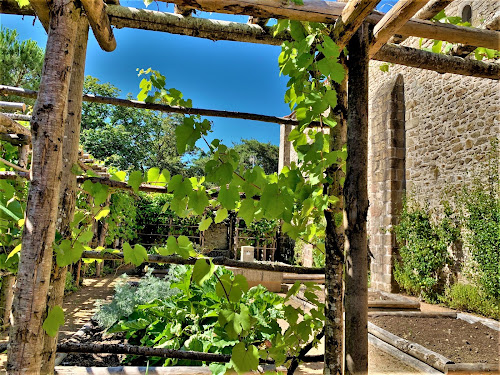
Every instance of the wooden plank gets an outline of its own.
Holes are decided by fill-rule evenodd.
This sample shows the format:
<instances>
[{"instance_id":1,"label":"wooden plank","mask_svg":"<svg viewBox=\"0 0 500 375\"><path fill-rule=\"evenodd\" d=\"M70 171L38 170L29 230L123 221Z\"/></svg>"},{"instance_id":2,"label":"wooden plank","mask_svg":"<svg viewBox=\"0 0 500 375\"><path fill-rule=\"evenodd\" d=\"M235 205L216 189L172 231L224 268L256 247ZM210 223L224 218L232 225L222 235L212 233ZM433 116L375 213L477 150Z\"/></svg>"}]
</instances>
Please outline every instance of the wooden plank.
<instances>
[{"instance_id":1,"label":"wooden plank","mask_svg":"<svg viewBox=\"0 0 500 375\"><path fill-rule=\"evenodd\" d=\"M386 13L382 19L377 23L373 31L373 37L371 41L369 54L370 59L407 21L411 19L414 14L424 6L426 2L422 0L399 0L390 11Z\"/></svg>"},{"instance_id":2,"label":"wooden plank","mask_svg":"<svg viewBox=\"0 0 500 375\"><path fill-rule=\"evenodd\" d=\"M110 52L116 49L116 41L111 26L109 18L106 12L106 6L103 0L81 0L83 6L86 12L87 17L97 41L100 47L105 51Z\"/></svg>"},{"instance_id":3,"label":"wooden plank","mask_svg":"<svg viewBox=\"0 0 500 375\"><path fill-rule=\"evenodd\" d=\"M368 333L367 329L368 309L368 300L367 233L366 228L368 205L367 171L368 159L368 106L369 36L368 25L363 24L350 41L348 48L349 52L348 69L348 79L347 162L346 178L344 185L344 199L346 223L344 251L346 255L345 264L345 282L344 295L345 317L345 368L348 373L355 374L366 374L368 370Z\"/></svg>"},{"instance_id":4,"label":"wooden plank","mask_svg":"<svg viewBox=\"0 0 500 375\"><path fill-rule=\"evenodd\" d=\"M500 364L475 363L460 363L458 364L447 364L445 374L448 375L500 375Z\"/></svg>"},{"instance_id":5,"label":"wooden plank","mask_svg":"<svg viewBox=\"0 0 500 375\"><path fill-rule=\"evenodd\" d=\"M348 42L364 21L365 18L373 11L380 1L381 0L350 0L344 8L341 15L337 20L333 29L332 36L338 46L342 49L346 46Z\"/></svg>"}]
</instances>

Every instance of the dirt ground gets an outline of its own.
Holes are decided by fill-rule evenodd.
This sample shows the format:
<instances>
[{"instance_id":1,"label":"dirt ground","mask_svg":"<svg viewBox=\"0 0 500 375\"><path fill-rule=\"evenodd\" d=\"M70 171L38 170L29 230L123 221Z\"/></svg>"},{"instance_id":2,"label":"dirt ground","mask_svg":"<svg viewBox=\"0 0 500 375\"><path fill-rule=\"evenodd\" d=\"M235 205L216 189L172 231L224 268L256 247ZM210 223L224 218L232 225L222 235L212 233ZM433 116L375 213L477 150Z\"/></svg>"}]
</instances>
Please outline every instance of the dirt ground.
<instances>
[{"instance_id":1,"label":"dirt ground","mask_svg":"<svg viewBox=\"0 0 500 375\"><path fill-rule=\"evenodd\" d=\"M485 363L498 364L498 358L499 354L498 350L499 344L498 332L480 323L471 324L460 319L439 318L398 317L384 316L370 318L369 320L378 326L402 338L419 344L442 355L456 363Z\"/></svg>"}]
</instances>

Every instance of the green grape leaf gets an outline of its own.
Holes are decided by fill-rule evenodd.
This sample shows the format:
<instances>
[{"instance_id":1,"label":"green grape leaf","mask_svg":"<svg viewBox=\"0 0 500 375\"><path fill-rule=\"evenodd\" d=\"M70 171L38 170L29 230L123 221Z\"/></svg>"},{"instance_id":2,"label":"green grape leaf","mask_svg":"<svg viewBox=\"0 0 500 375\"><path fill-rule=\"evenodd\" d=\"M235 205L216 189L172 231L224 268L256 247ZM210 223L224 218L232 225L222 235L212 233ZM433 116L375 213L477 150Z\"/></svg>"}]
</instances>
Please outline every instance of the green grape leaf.
<instances>
[{"instance_id":1,"label":"green grape leaf","mask_svg":"<svg viewBox=\"0 0 500 375\"><path fill-rule=\"evenodd\" d=\"M253 199L247 198L245 198L242 202L240 208L238 212L238 216L239 216L244 220L247 225L249 225L252 223L255 213L255 205Z\"/></svg>"},{"instance_id":2,"label":"green grape leaf","mask_svg":"<svg viewBox=\"0 0 500 375\"><path fill-rule=\"evenodd\" d=\"M19 252L21 251L22 245L23 244L18 244L8 255L6 259L7 260L8 260L14 256Z\"/></svg>"},{"instance_id":3,"label":"green grape leaf","mask_svg":"<svg viewBox=\"0 0 500 375\"><path fill-rule=\"evenodd\" d=\"M204 219L199 223L199 227L197 228L201 231L204 231L208 229L212 223L213 221L213 219L209 217Z\"/></svg>"},{"instance_id":4,"label":"green grape leaf","mask_svg":"<svg viewBox=\"0 0 500 375\"><path fill-rule=\"evenodd\" d=\"M212 259L198 259L194 265L192 275L192 279L196 284L201 285L212 276L215 269L215 266L211 260Z\"/></svg>"},{"instance_id":5,"label":"green grape leaf","mask_svg":"<svg viewBox=\"0 0 500 375\"><path fill-rule=\"evenodd\" d=\"M239 193L237 187L232 184L231 183L228 187L224 186L221 186L219 193L218 200L224 208L228 210L232 210L236 208L236 203L239 199L240 198Z\"/></svg>"},{"instance_id":6,"label":"green grape leaf","mask_svg":"<svg viewBox=\"0 0 500 375\"><path fill-rule=\"evenodd\" d=\"M289 289L285 297L285 301L286 301L293 296L297 294L300 289L301 284L300 281L296 281L293 286Z\"/></svg>"},{"instance_id":7,"label":"green grape leaf","mask_svg":"<svg viewBox=\"0 0 500 375\"><path fill-rule=\"evenodd\" d=\"M189 207L192 208L197 215L201 215L204 213L205 209L209 204L209 200L205 192L204 188L200 188L199 190L192 190L190 194L189 195Z\"/></svg>"},{"instance_id":8,"label":"green grape leaf","mask_svg":"<svg viewBox=\"0 0 500 375\"><path fill-rule=\"evenodd\" d=\"M149 169L147 173L147 182L151 184L152 183L154 183L158 181L160 176L160 172L159 168L155 167L150 169Z\"/></svg>"},{"instance_id":9,"label":"green grape leaf","mask_svg":"<svg viewBox=\"0 0 500 375\"><path fill-rule=\"evenodd\" d=\"M57 334L60 326L64 324L65 319L64 318L64 312L61 307L57 305L50 309L46 318L42 326L46 333L51 337L55 337Z\"/></svg>"},{"instance_id":10,"label":"green grape leaf","mask_svg":"<svg viewBox=\"0 0 500 375\"><path fill-rule=\"evenodd\" d=\"M231 359L230 363L238 374L240 374L254 370L257 370L259 363L259 358L258 349L253 345L249 345L248 349L243 341L234 346L232 352Z\"/></svg>"},{"instance_id":11,"label":"green grape leaf","mask_svg":"<svg viewBox=\"0 0 500 375\"><path fill-rule=\"evenodd\" d=\"M131 263L137 266L141 265L144 262L148 260L148 255L146 250L142 245L136 244L133 249L129 243L124 243L123 248L124 259L125 263Z\"/></svg>"},{"instance_id":12,"label":"green grape leaf","mask_svg":"<svg viewBox=\"0 0 500 375\"><path fill-rule=\"evenodd\" d=\"M87 230L78 235L78 242L83 243L89 243L92 239L94 235L93 231L91 230Z\"/></svg>"},{"instance_id":13,"label":"green grape leaf","mask_svg":"<svg viewBox=\"0 0 500 375\"><path fill-rule=\"evenodd\" d=\"M214 222L216 223L216 224L221 222L227 218L228 216L228 210L225 208L221 208L217 211Z\"/></svg>"},{"instance_id":14,"label":"green grape leaf","mask_svg":"<svg viewBox=\"0 0 500 375\"><path fill-rule=\"evenodd\" d=\"M56 247L56 261L59 267L63 267L75 263L81 259L82 254L85 249L83 245L79 242L75 242L74 244L69 240L63 240L60 245Z\"/></svg>"},{"instance_id":15,"label":"green grape leaf","mask_svg":"<svg viewBox=\"0 0 500 375\"><path fill-rule=\"evenodd\" d=\"M126 177L126 172L124 171L118 171L112 175L110 179L116 181L124 182Z\"/></svg>"},{"instance_id":16,"label":"green grape leaf","mask_svg":"<svg viewBox=\"0 0 500 375\"><path fill-rule=\"evenodd\" d=\"M108 206L101 208L97 215L95 216L95 220L97 221L101 219L107 217L110 212L110 207Z\"/></svg>"},{"instance_id":17,"label":"green grape leaf","mask_svg":"<svg viewBox=\"0 0 500 375\"><path fill-rule=\"evenodd\" d=\"M140 186L143 181L143 176L141 172L139 171L134 171L129 175L128 182L128 183L132 188L135 193L138 193L139 189Z\"/></svg>"}]
</instances>

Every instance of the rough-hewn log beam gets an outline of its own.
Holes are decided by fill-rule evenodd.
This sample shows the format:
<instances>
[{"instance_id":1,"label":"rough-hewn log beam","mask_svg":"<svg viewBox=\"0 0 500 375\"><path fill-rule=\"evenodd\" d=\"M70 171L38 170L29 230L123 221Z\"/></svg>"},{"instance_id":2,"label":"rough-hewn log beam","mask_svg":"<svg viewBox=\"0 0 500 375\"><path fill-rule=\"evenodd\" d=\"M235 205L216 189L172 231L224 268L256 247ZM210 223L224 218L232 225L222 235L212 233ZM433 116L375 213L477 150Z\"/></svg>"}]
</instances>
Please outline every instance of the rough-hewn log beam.
<instances>
[{"instance_id":1,"label":"rough-hewn log beam","mask_svg":"<svg viewBox=\"0 0 500 375\"><path fill-rule=\"evenodd\" d=\"M0 115L3 115L10 118L15 121L31 121L31 115L27 115L14 113L8 113L2 112L4 113L0 113Z\"/></svg>"},{"instance_id":2,"label":"rough-hewn log beam","mask_svg":"<svg viewBox=\"0 0 500 375\"><path fill-rule=\"evenodd\" d=\"M253 269L274 272L283 272L301 274L324 274L324 268L305 267L275 264L252 262L247 262L234 260L224 257L213 257L212 260L215 265L222 265L230 267L235 267L247 269ZM198 258L193 258L185 259L179 256L171 256L153 255L149 254L147 262L152 263L179 264L188 264L193 265ZM83 251L82 258L92 259L115 260L123 259L123 253L106 253L94 251Z\"/></svg>"},{"instance_id":3,"label":"rough-hewn log beam","mask_svg":"<svg viewBox=\"0 0 500 375\"><path fill-rule=\"evenodd\" d=\"M500 80L500 64L490 63L485 63L481 61L465 59L460 57L437 54L430 52L393 44L386 44L372 59L418 68L432 70L441 73L450 73L476 77Z\"/></svg>"},{"instance_id":4,"label":"rough-hewn log beam","mask_svg":"<svg viewBox=\"0 0 500 375\"><path fill-rule=\"evenodd\" d=\"M341 15L346 4L337 2L325 1L304 0L304 5L299 5L289 2L285 6L281 1L269 0L174 0L171 2L195 9L211 12L250 15L258 17L277 18L286 18L309 21L332 23ZM405 36L414 36L432 39L444 40L454 43L460 43L476 45L483 47L497 49L500 38L500 34L483 30L476 31L472 28L462 27L441 23L437 23L415 19L410 19L407 23L401 26L398 33ZM368 23L376 24L384 17L383 13L373 11L366 19ZM425 4L421 0L417 0L421 4Z\"/></svg>"},{"instance_id":5,"label":"rough-hewn log beam","mask_svg":"<svg viewBox=\"0 0 500 375\"><path fill-rule=\"evenodd\" d=\"M348 42L364 21L365 18L373 11L380 1L381 0L350 0L343 9L341 16L337 20L334 27L332 35L338 46L342 49L346 46Z\"/></svg>"},{"instance_id":6,"label":"rough-hewn log beam","mask_svg":"<svg viewBox=\"0 0 500 375\"><path fill-rule=\"evenodd\" d=\"M8 116L1 114L0 115L0 132L4 133L15 134L20 134L24 135L27 139L31 138L31 135L30 130L21 125Z\"/></svg>"},{"instance_id":7,"label":"rough-hewn log beam","mask_svg":"<svg viewBox=\"0 0 500 375\"><path fill-rule=\"evenodd\" d=\"M399 0L390 11L386 13L382 19L376 24L373 33L373 37L371 41L369 54L370 58L402 27L413 15L425 5L425 1L421 0Z\"/></svg>"},{"instance_id":8,"label":"rough-hewn log beam","mask_svg":"<svg viewBox=\"0 0 500 375\"><path fill-rule=\"evenodd\" d=\"M194 36L214 40L229 40L262 44L279 45L288 38L284 35L273 38L268 28L262 28L256 25L252 25L223 21L194 18L184 18L177 15L154 11L110 5L108 10L112 23L118 27L127 27L167 32L176 34ZM500 79L500 64L495 64L457 58L432 53L412 48L387 44L372 58L376 60L436 71L440 73L449 73L497 80Z\"/></svg>"},{"instance_id":9,"label":"rough-hewn log beam","mask_svg":"<svg viewBox=\"0 0 500 375\"><path fill-rule=\"evenodd\" d=\"M35 12L41 23L46 31L48 32L49 25L50 19L50 9L49 9L52 3L52 0L30 0L29 2L31 6Z\"/></svg>"},{"instance_id":10,"label":"rough-hewn log beam","mask_svg":"<svg viewBox=\"0 0 500 375\"><path fill-rule=\"evenodd\" d=\"M20 111L24 112L26 111L26 107L25 103L9 102L4 101L0 101L0 110Z\"/></svg>"},{"instance_id":11,"label":"rough-hewn log beam","mask_svg":"<svg viewBox=\"0 0 500 375\"><path fill-rule=\"evenodd\" d=\"M20 257L13 310L13 323L10 333L10 345L8 355L7 370L9 374L40 374L44 330L42 326L46 308L46 301L49 284L59 196L63 130L76 34L76 20L80 13L73 1L55 0L51 10L50 23L42 77L40 85L40 97L36 102L31 123L33 148L31 172L32 180L29 188L22 242L22 251Z\"/></svg>"},{"instance_id":12,"label":"rough-hewn log beam","mask_svg":"<svg viewBox=\"0 0 500 375\"><path fill-rule=\"evenodd\" d=\"M184 17L188 17L192 15L193 10L191 9L187 9L179 5L174 5L174 14L182 15Z\"/></svg>"},{"instance_id":13,"label":"rough-hewn log beam","mask_svg":"<svg viewBox=\"0 0 500 375\"><path fill-rule=\"evenodd\" d=\"M414 19L429 20L436 16L439 12L443 10L450 4L455 0L431 0L422 8L415 14ZM399 35L396 35L390 39L389 42L398 44L403 42L406 38Z\"/></svg>"},{"instance_id":14,"label":"rough-hewn log beam","mask_svg":"<svg viewBox=\"0 0 500 375\"><path fill-rule=\"evenodd\" d=\"M332 23L342 14L345 4L337 2L305 0L303 5L298 5L291 3L285 6L274 0L223 0L219 1L207 0L198 0L193 8L222 13L251 15L256 17L269 18L290 18L299 20ZM411 19L401 27L398 33L405 36L413 36L431 39L445 40L452 43L461 43L475 45L488 48L499 49L500 34L493 31L463 27L415 19ZM130 14L116 5L108 5L107 12L113 26L126 27L170 32L179 34L203 37L216 40L225 40L252 41L250 40L240 40L241 36L235 36L236 29L219 30L218 38L212 32L198 35L199 29L191 30L192 24L184 24L179 21L180 16L168 26L169 30L165 29L165 19L153 19L153 11L143 10L144 13L135 14L135 18L130 18ZM367 22L374 24L381 20L384 14L375 11L366 18ZM254 36L272 39L271 34L265 33L255 25ZM5 11L15 14L15 4L10 4ZM184 1L168 1L182 5L186 5ZM212 23L224 25L223 21L212 21ZM220 35L231 31L231 35ZM11 3L15 0L3 0ZM26 10L21 11L26 15Z\"/></svg>"},{"instance_id":15,"label":"rough-hewn log beam","mask_svg":"<svg viewBox=\"0 0 500 375\"><path fill-rule=\"evenodd\" d=\"M116 41L111 26L109 18L106 12L106 6L103 0L81 0L83 6L85 10L87 17L97 41L99 45L104 51L110 52L116 49Z\"/></svg>"},{"instance_id":16,"label":"rough-hewn log beam","mask_svg":"<svg viewBox=\"0 0 500 375\"><path fill-rule=\"evenodd\" d=\"M369 33L366 23L358 31L351 40L348 47L349 52L348 69L348 112L346 178L344 186L344 199L346 218L345 241L345 252L346 256L345 267L345 358L346 364L345 369L347 374L368 374L368 333L367 329L368 309L368 298L367 237L366 226L368 206L367 172L368 156L368 107Z\"/></svg>"},{"instance_id":17,"label":"rough-hewn log beam","mask_svg":"<svg viewBox=\"0 0 500 375\"><path fill-rule=\"evenodd\" d=\"M282 117L273 116L242 112L217 110L200 108L192 108L172 106L156 103L147 103L135 100L89 95L83 95L83 101L105 104L153 110L170 113L178 113L194 115L210 116L217 117L242 119L281 124L298 125L298 121L293 119ZM36 91L0 85L0 93L15 95L36 99L38 95Z\"/></svg>"}]
</instances>

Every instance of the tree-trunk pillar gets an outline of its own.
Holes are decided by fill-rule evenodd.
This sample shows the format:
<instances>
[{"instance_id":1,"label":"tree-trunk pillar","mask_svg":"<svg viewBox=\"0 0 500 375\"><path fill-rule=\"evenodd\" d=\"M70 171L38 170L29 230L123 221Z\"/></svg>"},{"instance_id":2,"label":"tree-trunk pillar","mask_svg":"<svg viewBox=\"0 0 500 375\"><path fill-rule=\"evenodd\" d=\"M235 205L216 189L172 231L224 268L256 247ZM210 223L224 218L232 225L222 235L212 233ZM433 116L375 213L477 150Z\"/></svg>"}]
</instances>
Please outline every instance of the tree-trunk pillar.
<instances>
[{"instance_id":1,"label":"tree-trunk pillar","mask_svg":"<svg viewBox=\"0 0 500 375\"><path fill-rule=\"evenodd\" d=\"M41 357L44 333L42 326L46 308L52 261L52 248L54 239L61 178L62 154L62 143L64 126L76 35L76 21L78 14L74 3L61 0L54 0L52 9L42 76L38 97L34 109L31 124L33 150L31 172L31 184L29 189L18 274L13 307L13 323L10 334L10 345L8 354L7 373L12 374L39 374L41 370Z\"/></svg>"},{"instance_id":2,"label":"tree-trunk pillar","mask_svg":"<svg viewBox=\"0 0 500 375\"><path fill-rule=\"evenodd\" d=\"M344 329L343 322L343 274L344 252L344 227L336 218L343 217L343 196L341 180L346 176L337 165L333 165L326 171L331 180L327 193L341 199L325 212L326 225L325 242L325 350L324 375L343 375L343 340ZM335 84L334 88L337 92L338 104L333 113L337 125L330 129L330 151L341 150L346 142L347 114L347 77L341 84Z\"/></svg>"},{"instance_id":3,"label":"tree-trunk pillar","mask_svg":"<svg viewBox=\"0 0 500 375\"><path fill-rule=\"evenodd\" d=\"M67 114L65 124L62 154L62 179L59 197L58 217L56 227L64 238L71 238L71 231L70 224L73 219L76 205L76 199L77 185L76 176L72 171L72 167L77 164L78 160L83 89L86 54L89 28L87 18L81 13L78 22L75 49L68 99ZM61 306L63 302L65 284L68 267L58 267L54 258L52 268L51 281L47 305L47 310L57 306ZM52 374L54 370L57 344L57 336L51 337L45 334L44 339L44 346L42 354L42 374Z\"/></svg>"},{"instance_id":4,"label":"tree-trunk pillar","mask_svg":"<svg viewBox=\"0 0 500 375\"><path fill-rule=\"evenodd\" d=\"M366 223L368 207L367 179L368 145L368 51L369 39L368 28L365 23L352 38L348 47L349 54L348 69L348 89L347 168L344 189L345 208L347 217L346 240L345 312L346 362L346 372L350 374L367 374L368 368L368 342L367 319L368 312L367 261L367 240Z\"/></svg>"}]
</instances>

